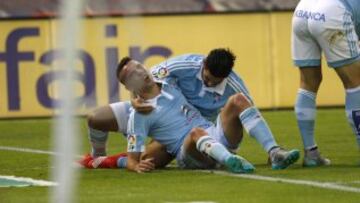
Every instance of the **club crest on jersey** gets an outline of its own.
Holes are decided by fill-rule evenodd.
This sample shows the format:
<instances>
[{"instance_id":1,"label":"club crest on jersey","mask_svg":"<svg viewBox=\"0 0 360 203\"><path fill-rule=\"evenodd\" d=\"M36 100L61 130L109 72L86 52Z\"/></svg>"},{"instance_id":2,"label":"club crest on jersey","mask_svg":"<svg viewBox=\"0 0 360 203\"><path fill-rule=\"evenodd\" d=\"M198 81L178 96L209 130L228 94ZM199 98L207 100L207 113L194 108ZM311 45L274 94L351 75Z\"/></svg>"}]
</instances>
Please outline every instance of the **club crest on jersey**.
<instances>
[{"instance_id":1,"label":"club crest on jersey","mask_svg":"<svg viewBox=\"0 0 360 203\"><path fill-rule=\"evenodd\" d=\"M136 136L134 135L130 135L127 137L128 143L128 151L130 152L135 150L136 144Z\"/></svg>"},{"instance_id":2,"label":"club crest on jersey","mask_svg":"<svg viewBox=\"0 0 360 203\"><path fill-rule=\"evenodd\" d=\"M154 76L156 78L161 79L166 77L166 75L167 77L169 73L167 68L165 67L161 67L155 71Z\"/></svg>"}]
</instances>

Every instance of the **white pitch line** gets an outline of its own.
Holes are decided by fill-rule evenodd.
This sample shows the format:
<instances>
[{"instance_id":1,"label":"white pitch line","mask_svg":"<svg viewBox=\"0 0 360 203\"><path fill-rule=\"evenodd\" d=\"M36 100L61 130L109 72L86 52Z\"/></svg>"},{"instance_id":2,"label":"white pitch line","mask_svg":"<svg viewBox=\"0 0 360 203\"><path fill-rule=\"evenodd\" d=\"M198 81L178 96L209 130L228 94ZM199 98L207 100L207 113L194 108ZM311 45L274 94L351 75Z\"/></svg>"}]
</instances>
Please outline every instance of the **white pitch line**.
<instances>
[{"instance_id":1,"label":"white pitch line","mask_svg":"<svg viewBox=\"0 0 360 203\"><path fill-rule=\"evenodd\" d=\"M30 178L24 177L7 176L4 176L0 175L0 179L5 179L9 180L22 181L30 184L36 186L56 186L59 185L55 182L48 181L44 180L38 180Z\"/></svg>"},{"instance_id":2,"label":"white pitch line","mask_svg":"<svg viewBox=\"0 0 360 203\"><path fill-rule=\"evenodd\" d=\"M60 153L49 151L34 149L26 148L12 147L4 146L0 146L0 150L9 151L23 152L27 153L44 154L56 156L62 155ZM78 158L82 156L80 155L75 156Z\"/></svg>"},{"instance_id":3,"label":"white pitch line","mask_svg":"<svg viewBox=\"0 0 360 203\"><path fill-rule=\"evenodd\" d=\"M309 186L327 189L328 189L351 192L360 193L360 188L340 185L336 183L326 182L320 182L304 180L296 180L292 179L280 178L265 176L256 175L242 174L234 174L226 172L220 171L215 171L199 170L200 172L211 173L212 173L220 175L232 176L241 178L259 180L273 182L278 182L292 184ZM59 153L57 153L50 151L39 150L35 149L21 148L14 147L0 146L0 150L14 151L30 153L44 154L53 155L59 155Z\"/></svg>"},{"instance_id":4,"label":"white pitch line","mask_svg":"<svg viewBox=\"0 0 360 203\"><path fill-rule=\"evenodd\" d=\"M236 177L240 178L257 180L273 182L285 183L298 185L302 185L321 188L334 190L351 192L360 193L360 188L356 187L345 186L330 182L320 182L304 180L298 180L282 178L273 177L257 175L243 174L235 174L227 172L221 171L203 171L203 172L216 174L221 175Z\"/></svg>"},{"instance_id":5,"label":"white pitch line","mask_svg":"<svg viewBox=\"0 0 360 203\"><path fill-rule=\"evenodd\" d=\"M42 154L55 155L59 155L58 153L50 151L39 150L35 149L24 148L12 147L4 146L0 146L0 150L11 151L23 152L28 153Z\"/></svg>"}]
</instances>

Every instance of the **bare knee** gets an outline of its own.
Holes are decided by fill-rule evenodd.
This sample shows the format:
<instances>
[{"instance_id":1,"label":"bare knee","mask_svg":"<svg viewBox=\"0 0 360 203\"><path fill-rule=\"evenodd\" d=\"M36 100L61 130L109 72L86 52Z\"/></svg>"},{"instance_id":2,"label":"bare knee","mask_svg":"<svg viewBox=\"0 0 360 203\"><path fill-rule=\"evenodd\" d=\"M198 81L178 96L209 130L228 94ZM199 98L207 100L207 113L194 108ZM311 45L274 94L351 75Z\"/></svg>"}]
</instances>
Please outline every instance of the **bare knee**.
<instances>
[{"instance_id":1,"label":"bare knee","mask_svg":"<svg viewBox=\"0 0 360 203\"><path fill-rule=\"evenodd\" d=\"M232 112L234 112L236 116L241 112L248 108L252 106L252 104L249 100L245 95L241 93L238 93L230 97L229 102L230 107Z\"/></svg>"},{"instance_id":2,"label":"bare knee","mask_svg":"<svg viewBox=\"0 0 360 203\"><path fill-rule=\"evenodd\" d=\"M190 136L193 141L196 142L203 136L207 135L207 133L204 129L200 128L193 128L190 132Z\"/></svg>"}]
</instances>

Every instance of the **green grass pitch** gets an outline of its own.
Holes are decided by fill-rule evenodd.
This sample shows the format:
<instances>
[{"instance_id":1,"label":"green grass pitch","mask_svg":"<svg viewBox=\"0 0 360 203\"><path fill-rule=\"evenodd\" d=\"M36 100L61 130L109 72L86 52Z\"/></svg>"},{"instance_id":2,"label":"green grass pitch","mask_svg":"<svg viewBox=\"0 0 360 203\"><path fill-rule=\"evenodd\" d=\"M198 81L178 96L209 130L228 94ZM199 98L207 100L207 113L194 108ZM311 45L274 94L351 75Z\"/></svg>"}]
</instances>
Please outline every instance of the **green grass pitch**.
<instances>
[{"instance_id":1,"label":"green grass pitch","mask_svg":"<svg viewBox=\"0 0 360 203\"><path fill-rule=\"evenodd\" d=\"M295 180L314 181L320 183L328 182L342 186L357 188L357 192L352 192L316 187L312 185L298 185L279 181L272 182L190 170L186 171L177 169L173 167L144 174L136 174L122 169L106 170L90 170L82 169L78 171L79 180L74 191L74 202L162 202L216 202L220 203L237 202L284 202L288 203L303 202L332 202L341 203L360 202L360 154L357 148L355 138L346 120L344 111L340 109L323 109L318 111L316 127L316 138L322 153L331 159L333 166L320 168L301 168L302 156L296 164L285 170L273 171L267 163L267 156L258 143L246 134L243 140L239 153L257 166L255 175ZM0 120L0 146L24 148L52 151L52 143L51 139L52 125L50 119L28 119L24 120ZM14 151L0 150L0 175L9 175L50 181L51 155L37 154ZM279 144L287 148L297 148L302 150L302 143L296 125L295 117L293 111L270 111L263 113ZM0 188L0 203L15 202L49 202L51 187L33 187L13 188ZM125 138L117 134L111 134L108 143L108 154L126 150ZM82 146L79 153L85 153L89 151L86 132L86 123L84 119L79 119L80 134Z\"/></svg>"}]
</instances>

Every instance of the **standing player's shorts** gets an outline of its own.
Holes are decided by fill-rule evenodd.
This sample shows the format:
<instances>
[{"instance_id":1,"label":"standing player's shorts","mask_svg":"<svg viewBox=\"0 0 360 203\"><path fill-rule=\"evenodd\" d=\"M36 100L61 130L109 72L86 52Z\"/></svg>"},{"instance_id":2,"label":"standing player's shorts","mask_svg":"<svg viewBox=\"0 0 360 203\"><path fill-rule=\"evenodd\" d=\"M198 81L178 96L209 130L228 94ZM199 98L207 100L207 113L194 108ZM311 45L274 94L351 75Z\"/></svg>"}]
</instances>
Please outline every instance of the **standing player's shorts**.
<instances>
[{"instance_id":1,"label":"standing player's shorts","mask_svg":"<svg viewBox=\"0 0 360 203\"><path fill-rule=\"evenodd\" d=\"M354 19L350 10L347 5L340 0L301 0L294 13L292 21L292 57L295 65L299 67L316 66L321 66L321 51L324 52L328 65L335 68L350 64L360 59L359 37L356 33Z\"/></svg>"},{"instance_id":2,"label":"standing player's shorts","mask_svg":"<svg viewBox=\"0 0 360 203\"><path fill-rule=\"evenodd\" d=\"M118 102L110 104L110 106L113 112L117 122L118 126L118 131L122 133L123 133L124 136L126 136L127 130L127 126L130 113L131 103L128 101L124 101L126 102Z\"/></svg>"},{"instance_id":3,"label":"standing player's shorts","mask_svg":"<svg viewBox=\"0 0 360 203\"><path fill-rule=\"evenodd\" d=\"M186 152L183 146L182 146L180 150L177 154L176 157L177 163L180 168L191 169L210 169L218 167L219 165L214 162L208 163L202 162L197 160L187 153ZM225 146L228 150L233 152L237 151L238 147L239 146L231 146L226 139L222 125L220 114L219 114L216 120L216 125L213 125L205 130L208 134L209 136L213 138L218 142Z\"/></svg>"}]
</instances>

